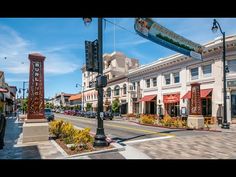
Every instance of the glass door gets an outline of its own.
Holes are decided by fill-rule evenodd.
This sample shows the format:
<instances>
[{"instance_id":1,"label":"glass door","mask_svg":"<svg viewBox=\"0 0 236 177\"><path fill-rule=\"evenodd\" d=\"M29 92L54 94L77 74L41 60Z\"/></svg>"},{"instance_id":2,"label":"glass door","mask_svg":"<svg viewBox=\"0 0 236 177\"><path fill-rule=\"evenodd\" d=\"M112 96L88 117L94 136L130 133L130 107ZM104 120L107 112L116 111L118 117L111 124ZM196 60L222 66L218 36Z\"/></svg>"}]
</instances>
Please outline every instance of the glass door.
<instances>
[{"instance_id":1,"label":"glass door","mask_svg":"<svg viewBox=\"0 0 236 177\"><path fill-rule=\"evenodd\" d=\"M236 91L233 91L231 94L231 111L232 119L236 119Z\"/></svg>"}]
</instances>

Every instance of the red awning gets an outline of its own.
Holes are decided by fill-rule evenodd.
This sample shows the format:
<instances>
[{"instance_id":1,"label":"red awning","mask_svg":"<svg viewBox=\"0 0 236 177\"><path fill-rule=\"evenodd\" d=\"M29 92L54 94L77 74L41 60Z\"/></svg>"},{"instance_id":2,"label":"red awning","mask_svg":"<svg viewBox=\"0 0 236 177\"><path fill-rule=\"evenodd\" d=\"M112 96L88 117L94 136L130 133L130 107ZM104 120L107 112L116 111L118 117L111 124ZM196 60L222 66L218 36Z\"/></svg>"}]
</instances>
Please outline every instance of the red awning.
<instances>
[{"instance_id":1,"label":"red awning","mask_svg":"<svg viewBox=\"0 0 236 177\"><path fill-rule=\"evenodd\" d=\"M149 95L145 96L138 101L140 102L145 101L148 102L146 101L151 101L156 98L157 95Z\"/></svg>"},{"instance_id":2,"label":"red awning","mask_svg":"<svg viewBox=\"0 0 236 177\"><path fill-rule=\"evenodd\" d=\"M8 91L7 89L0 88L0 92L5 93L9 92Z\"/></svg>"},{"instance_id":3,"label":"red awning","mask_svg":"<svg viewBox=\"0 0 236 177\"><path fill-rule=\"evenodd\" d=\"M164 95L163 98L164 103L176 103L180 101L180 94L171 94L169 95Z\"/></svg>"},{"instance_id":4,"label":"red awning","mask_svg":"<svg viewBox=\"0 0 236 177\"><path fill-rule=\"evenodd\" d=\"M201 97L202 98L206 98L213 90L214 89L201 89L200 93ZM184 99L191 99L191 91L189 91L181 98Z\"/></svg>"}]
</instances>

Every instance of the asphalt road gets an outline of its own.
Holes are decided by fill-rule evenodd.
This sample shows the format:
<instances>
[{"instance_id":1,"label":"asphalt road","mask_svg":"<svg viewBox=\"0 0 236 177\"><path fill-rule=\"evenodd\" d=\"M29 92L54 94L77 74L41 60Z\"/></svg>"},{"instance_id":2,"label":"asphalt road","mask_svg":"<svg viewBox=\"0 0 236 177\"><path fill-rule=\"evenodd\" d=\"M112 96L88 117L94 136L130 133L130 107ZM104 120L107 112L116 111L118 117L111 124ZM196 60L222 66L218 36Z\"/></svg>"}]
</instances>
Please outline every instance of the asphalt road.
<instances>
[{"instance_id":1,"label":"asphalt road","mask_svg":"<svg viewBox=\"0 0 236 177\"><path fill-rule=\"evenodd\" d=\"M170 129L157 127L145 126L130 122L124 120L120 118L117 118L113 120L104 120L104 128L106 136L114 141L121 142L125 142L123 143L139 140L149 139L153 138L164 137L162 138L173 136L171 137L180 136L192 136L202 134L211 133L209 132L198 131L184 130ZM55 114L56 119L63 119L70 122L74 125L80 128L91 128L91 132L96 133L97 123L97 119L91 118L86 118L61 114Z\"/></svg>"}]
</instances>

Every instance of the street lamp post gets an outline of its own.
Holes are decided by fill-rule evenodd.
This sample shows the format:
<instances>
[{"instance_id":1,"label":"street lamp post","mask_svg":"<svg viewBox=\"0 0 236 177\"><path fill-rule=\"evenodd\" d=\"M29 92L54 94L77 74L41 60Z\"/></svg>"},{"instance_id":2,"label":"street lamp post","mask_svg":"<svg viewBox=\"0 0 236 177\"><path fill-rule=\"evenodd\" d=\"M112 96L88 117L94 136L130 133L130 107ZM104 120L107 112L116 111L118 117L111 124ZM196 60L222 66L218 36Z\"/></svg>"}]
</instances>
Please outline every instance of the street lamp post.
<instances>
[{"instance_id":1,"label":"street lamp post","mask_svg":"<svg viewBox=\"0 0 236 177\"><path fill-rule=\"evenodd\" d=\"M25 90L25 84L29 82L27 81L23 81L23 102L24 100L25 96L25 92L26 88ZM23 104L23 115L25 113L24 106Z\"/></svg>"},{"instance_id":2,"label":"street lamp post","mask_svg":"<svg viewBox=\"0 0 236 177\"><path fill-rule=\"evenodd\" d=\"M25 113L24 108L24 101L25 95L25 91L26 89L28 94L28 90L25 88L25 84L29 82L27 81L23 81L23 88L21 88L19 89L19 93L21 93L21 89L22 89L23 95L22 105L22 109L23 113L22 111L23 115Z\"/></svg>"},{"instance_id":3,"label":"street lamp post","mask_svg":"<svg viewBox=\"0 0 236 177\"><path fill-rule=\"evenodd\" d=\"M226 91L226 73L228 70L225 64L226 51L225 46L225 32L223 32L220 25L216 20L217 19L214 19L212 29L213 32L216 32L218 29L219 28L221 33L223 36L223 90L224 112L224 118L221 128L225 129L229 129L230 127L228 122L227 121L227 109L226 96L227 98Z\"/></svg>"},{"instance_id":4,"label":"street lamp post","mask_svg":"<svg viewBox=\"0 0 236 177\"><path fill-rule=\"evenodd\" d=\"M103 120L100 114L101 113L103 113L103 87L98 87L98 100L97 119L97 128L95 137L94 146L100 147L104 147L109 145L107 141L106 142L106 138L103 125ZM98 75L102 76L103 74L103 45L102 47L103 41L103 28L102 30L103 24L103 18L98 18L98 60L99 68ZM83 18L84 21L86 25L86 23L90 23L92 20L92 18Z\"/></svg>"}]
</instances>

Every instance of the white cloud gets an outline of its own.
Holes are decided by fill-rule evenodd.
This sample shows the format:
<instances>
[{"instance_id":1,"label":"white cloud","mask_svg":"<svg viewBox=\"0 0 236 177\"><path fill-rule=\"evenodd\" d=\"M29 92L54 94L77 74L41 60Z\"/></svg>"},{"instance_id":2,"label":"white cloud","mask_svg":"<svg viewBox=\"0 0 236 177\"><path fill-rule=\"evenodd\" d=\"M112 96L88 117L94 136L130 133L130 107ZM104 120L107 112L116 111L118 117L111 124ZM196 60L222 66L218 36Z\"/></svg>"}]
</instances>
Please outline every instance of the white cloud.
<instances>
[{"instance_id":1,"label":"white cloud","mask_svg":"<svg viewBox=\"0 0 236 177\"><path fill-rule=\"evenodd\" d=\"M0 25L0 61L1 59L0 66L0 70L10 73L17 74L29 74L29 65L28 54L33 52L34 44L24 39L13 29L7 26ZM79 60L72 54L65 51L74 48L82 48L82 46L77 44L64 44L60 46L52 46L45 49L39 50L42 54L46 56L45 65L45 73L54 74L64 74L72 72L79 68L79 64L75 63L73 59ZM7 57L7 59L3 58Z\"/></svg>"},{"instance_id":2,"label":"white cloud","mask_svg":"<svg viewBox=\"0 0 236 177\"><path fill-rule=\"evenodd\" d=\"M69 56L70 58L66 58L66 60L59 55L57 54L48 54L46 58L44 68L45 66L45 72L51 74L65 74L73 72L81 67L80 66L78 63L68 62L68 61L72 60L72 57L74 58L73 56Z\"/></svg>"}]
</instances>

